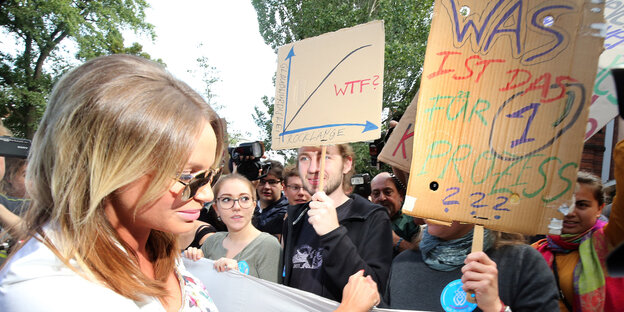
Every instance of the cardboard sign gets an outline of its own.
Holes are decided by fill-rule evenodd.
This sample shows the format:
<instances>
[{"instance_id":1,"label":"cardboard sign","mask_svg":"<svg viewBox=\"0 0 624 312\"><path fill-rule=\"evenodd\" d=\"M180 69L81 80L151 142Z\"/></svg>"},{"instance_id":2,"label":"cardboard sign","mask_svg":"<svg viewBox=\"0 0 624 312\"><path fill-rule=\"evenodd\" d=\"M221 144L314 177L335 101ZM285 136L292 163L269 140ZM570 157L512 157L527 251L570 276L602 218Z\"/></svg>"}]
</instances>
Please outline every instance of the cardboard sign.
<instances>
[{"instance_id":1,"label":"cardboard sign","mask_svg":"<svg viewBox=\"0 0 624 312\"><path fill-rule=\"evenodd\" d=\"M458 221L480 224L495 230L531 234L560 232L565 203L572 197L583 144L589 104L604 39L599 28L604 24L602 1L565 0L527 1L516 0L472 1L442 0L435 4L415 122L413 152L407 198L403 210L406 214L443 221Z\"/></svg>"},{"instance_id":2,"label":"cardboard sign","mask_svg":"<svg viewBox=\"0 0 624 312\"><path fill-rule=\"evenodd\" d=\"M378 157L379 160L394 167L398 168L405 172L409 172L411 163L414 138L414 127L419 93L417 93L412 101L405 111L399 122L395 127Z\"/></svg>"},{"instance_id":3,"label":"cardboard sign","mask_svg":"<svg viewBox=\"0 0 624 312\"><path fill-rule=\"evenodd\" d=\"M610 71L611 68L621 68L624 64L624 23L624 1L617 1L611 0L606 2L604 12L607 25L604 44L604 50L599 59L599 68L594 87L585 138L587 140L614 118L618 115L617 96L614 81Z\"/></svg>"},{"instance_id":4,"label":"cardboard sign","mask_svg":"<svg viewBox=\"0 0 624 312\"><path fill-rule=\"evenodd\" d=\"M272 134L272 148L277 150L305 146L313 146L372 140L380 137L381 110L382 106L384 50L385 41L383 21L376 21L288 44L279 48Z\"/></svg>"}]
</instances>

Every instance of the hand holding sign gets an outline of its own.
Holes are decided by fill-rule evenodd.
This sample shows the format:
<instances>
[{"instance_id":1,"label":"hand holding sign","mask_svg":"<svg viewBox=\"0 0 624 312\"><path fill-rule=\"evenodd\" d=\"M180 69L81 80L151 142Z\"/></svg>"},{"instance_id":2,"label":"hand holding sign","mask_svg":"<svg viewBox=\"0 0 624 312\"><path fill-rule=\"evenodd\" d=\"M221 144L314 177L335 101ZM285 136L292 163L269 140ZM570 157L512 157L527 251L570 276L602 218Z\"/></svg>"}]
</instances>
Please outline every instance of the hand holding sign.
<instances>
[{"instance_id":1,"label":"hand holding sign","mask_svg":"<svg viewBox=\"0 0 624 312\"><path fill-rule=\"evenodd\" d=\"M319 191L312 196L312 201L309 203L308 218L309 223L313 226L317 234L320 236L324 235L339 227L336 208L333 200L329 197L323 191Z\"/></svg>"},{"instance_id":2,"label":"hand holding sign","mask_svg":"<svg viewBox=\"0 0 624 312\"><path fill-rule=\"evenodd\" d=\"M474 292L476 296L476 302L480 309L484 311L501 311L502 304L499 297L498 282L498 272L496 263L491 260L484 252L480 251L469 254L464 261L466 265L462 267L462 277L463 289L467 292Z\"/></svg>"}]
</instances>

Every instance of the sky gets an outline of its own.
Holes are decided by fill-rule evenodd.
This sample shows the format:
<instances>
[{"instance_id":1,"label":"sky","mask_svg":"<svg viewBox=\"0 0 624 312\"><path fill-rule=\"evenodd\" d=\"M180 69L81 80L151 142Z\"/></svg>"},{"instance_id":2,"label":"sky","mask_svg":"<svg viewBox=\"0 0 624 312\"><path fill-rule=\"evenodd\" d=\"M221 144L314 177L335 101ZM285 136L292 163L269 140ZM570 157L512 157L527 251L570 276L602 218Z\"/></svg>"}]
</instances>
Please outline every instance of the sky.
<instances>
[{"instance_id":1,"label":"sky","mask_svg":"<svg viewBox=\"0 0 624 312\"><path fill-rule=\"evenodd\" d=\"M124 34L127 47L136 41L143 45L143 51L147 52L154 59L160 58L167 65L167 69L175 76L187 83L201 94L206 87L199 74L192 75L187 71L198 69L197 57L207 57L209 65L216 67L216 75L221 81L214 84L211 90L216 96L213 101L224 107L217 112L229 122L228 130L243 134L243 142L264 139L259 136L259 129L252 120L253 106L261 106L261 96L273 97L275 92L272 79L276 69L276 56L271 48L265 44L259 32L256 13L250 0L181 0L177 1L163 0L149 0L150 8L146 10L146 21L154 25L157 37L153 43L148 36L134 34L130 32Z\"/></svg>"}]
</instances>

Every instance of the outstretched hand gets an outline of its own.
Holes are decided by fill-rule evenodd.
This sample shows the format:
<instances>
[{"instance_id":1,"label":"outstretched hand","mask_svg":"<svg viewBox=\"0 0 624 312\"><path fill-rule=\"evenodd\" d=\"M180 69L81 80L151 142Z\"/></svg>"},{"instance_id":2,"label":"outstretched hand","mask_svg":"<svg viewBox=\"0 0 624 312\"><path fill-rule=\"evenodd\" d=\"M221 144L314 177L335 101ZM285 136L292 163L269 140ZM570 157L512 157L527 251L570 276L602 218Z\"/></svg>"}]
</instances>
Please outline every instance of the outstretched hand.
<instances>
[{"instance_id":1,"label":"outstretched hand","mask_svg":"<svg viewBox=\"0 0 624 312\"><path fill-rule=\"evenodd\" d=\"M489 258L483 251L470 253L464 261L465 264L462 268L462 278L463 288L465 292L472 291L475 293L478 307L484 312L493 311L500 311L503 306L499 297L498 282L498 272L496 263Z\"/></svg>"},{"instance_id":2,"label":"outstretched hand","mask_svg":"<svg viewBox=\"0 0 624 312\"><path fill-rule=\"evenodd\" d=\"M380 303L380 296L377 289L377 285L373 279L369 276L364 277L364 270L361 270L349 277L349 281L343 290L343 296L341 304L335 312L350 311L348 312L370 311L371 308Z\"/></svg>"}]
</instances>

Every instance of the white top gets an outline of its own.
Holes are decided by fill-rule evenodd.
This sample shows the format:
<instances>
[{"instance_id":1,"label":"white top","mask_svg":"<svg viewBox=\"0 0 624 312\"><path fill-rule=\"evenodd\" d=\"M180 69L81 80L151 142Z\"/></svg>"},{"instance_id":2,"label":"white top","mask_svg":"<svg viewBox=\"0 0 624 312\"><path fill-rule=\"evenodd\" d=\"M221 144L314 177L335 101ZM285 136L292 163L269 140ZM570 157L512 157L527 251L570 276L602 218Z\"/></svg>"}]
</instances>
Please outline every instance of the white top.
<instances>
[{"instance_id":1,"label":"white top","mask_svg":"<svg viewBox=\"0 0 624 312\"><path fill-rule=\"evenodd\" d=\"M16 254L12 256L0 272L0 311L6 312L21 311L132 311L166 311L159 300L153 297L147 297L141 301L134 301L119 294L99 283L87 280L65 265L47 246L35 239L30 239ZM176 272L183 292L184 303L179 311L217 311L216 307L199 280L191 276L184 267L181 261L177 262ZM71 264L75 264L72 259Z\"/></svg>"}]
</instances>

